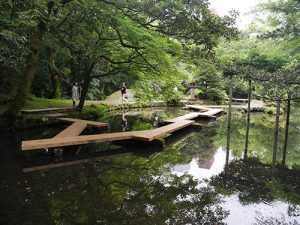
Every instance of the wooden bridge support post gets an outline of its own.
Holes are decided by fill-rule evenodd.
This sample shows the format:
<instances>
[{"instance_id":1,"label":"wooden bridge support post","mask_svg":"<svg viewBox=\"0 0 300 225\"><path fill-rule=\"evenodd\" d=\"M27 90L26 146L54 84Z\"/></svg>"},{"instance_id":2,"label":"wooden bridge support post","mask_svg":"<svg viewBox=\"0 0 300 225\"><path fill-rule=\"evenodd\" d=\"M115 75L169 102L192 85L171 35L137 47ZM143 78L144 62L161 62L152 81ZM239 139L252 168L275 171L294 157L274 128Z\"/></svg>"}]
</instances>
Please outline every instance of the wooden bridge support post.
<instances>
[{"instance_id":1,"label":"wooden bridge support post","mask_svg":"<svg viewBox=\"0 0 300 225\"><path fill-rule=\"evenodd\" d=\"M247 121L246 130L245 145L244 156L244 160L248 159L247 158L248 146L249 138L250 122L250 113L251 97L251 79L249 79L248 84L249 85L248 88L248 96L247 113Z\"/></svg>"},{"instance_id":2,"label":"wooden bridge support post","mask_svg":"<svg viewBox=\"0 0 300 225\"><path fill-rule=\"evenodd\" d=\"M285 132L285 136L283 150L282 165L285 165L287 149L288 140L289 126L290 119L291 105L290 95L288 95L287 110L286 115L287 113L286 117Z\"/></svg>"},{"instance_id":3,"label":"wooden bridge support post","mask_svg":"<svg viewBox=\"0 0 300 225\"><path fill-rule=\"evenodd\" d=\"M227 130L227 138L226 155L226 164L228 164L229 158L230 142L231 123L231 115L232 99L232 75L230 75L229 78L230 79L229 82L229 96L228 109L228 113Z\"/></svg>"}]
</instances>

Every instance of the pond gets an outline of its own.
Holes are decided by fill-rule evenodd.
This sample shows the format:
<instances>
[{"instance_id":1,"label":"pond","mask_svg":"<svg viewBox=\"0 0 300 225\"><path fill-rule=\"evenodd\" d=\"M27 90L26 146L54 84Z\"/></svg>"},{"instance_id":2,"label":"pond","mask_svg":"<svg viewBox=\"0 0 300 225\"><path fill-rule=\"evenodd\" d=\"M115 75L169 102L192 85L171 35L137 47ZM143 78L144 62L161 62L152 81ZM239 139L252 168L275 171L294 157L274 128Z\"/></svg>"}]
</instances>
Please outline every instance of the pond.
<instances>
[{"instance_id":1,"label":"pond","mask_svg":"<svg viewBox=\"0 0 300 225\"><path fill-rule=\"evenodd\" d=\"M249 153L253 157L245 164L240 160L244 147L245 126L246 116L237 111L233 114L231 148L228 165L226 162L226 116L214 121L197 121L202 125L184 129L164 138L165 142L159 140L150 144L124 142L104 143L64 148L64 150L45 149L24 154L19 151L20 140L52 137L64 127L51 127L12 134L10 133L1 134L0 147L0 224L114 224L118 225L159 224L300 224L300 146L300 116L298 112L293 111L287 159L288 168L279 168L274 178L271 177L269 164L271 160L272 152L273 129L272 116L261 114L252 114ZM173 108L155 108L133 111L122 111L113 113L104 119L110 123L109 130L87 130L86 133L124 131L150 129L158 125L153 119L157 115L159 123L167 119L188 113L184 110ZM283 126L280 135L282 144ZM278 153L279 162L282 153Z\"/></svg>"}]
</instances>

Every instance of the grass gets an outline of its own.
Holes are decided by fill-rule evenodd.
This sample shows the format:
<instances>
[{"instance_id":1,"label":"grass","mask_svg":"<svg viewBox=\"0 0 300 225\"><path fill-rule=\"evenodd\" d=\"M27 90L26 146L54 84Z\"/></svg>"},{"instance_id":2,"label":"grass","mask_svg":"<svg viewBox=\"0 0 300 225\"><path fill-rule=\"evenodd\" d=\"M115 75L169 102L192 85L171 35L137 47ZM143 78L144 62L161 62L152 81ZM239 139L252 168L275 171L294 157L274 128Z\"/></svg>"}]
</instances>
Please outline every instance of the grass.
<instances>
[{"instance_id":1,"label":"grass","mask_svg":"<svg viewBox=\"0 0 300 225\"><path fill-rule=\"evenodd\" d=\"M55 108L72 106L72 100L70 99L54 99L36 98L31 98L27 100L23 109L36 109ZM87 100L86 102L85 100L85 105L98 104L100 103L97 101L91 101Z\"/></svg>"}]
</instances>

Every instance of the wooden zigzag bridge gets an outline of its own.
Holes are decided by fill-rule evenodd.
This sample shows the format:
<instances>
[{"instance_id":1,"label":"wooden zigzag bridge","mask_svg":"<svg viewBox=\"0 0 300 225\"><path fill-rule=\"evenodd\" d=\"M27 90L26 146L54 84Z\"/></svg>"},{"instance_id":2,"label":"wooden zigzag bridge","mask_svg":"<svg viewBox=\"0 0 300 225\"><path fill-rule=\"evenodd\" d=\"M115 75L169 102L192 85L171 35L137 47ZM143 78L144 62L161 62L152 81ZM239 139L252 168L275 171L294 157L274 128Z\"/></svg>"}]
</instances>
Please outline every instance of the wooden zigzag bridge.
<instances>
[{"instance_id":1,"label":"wooden zigzag bridge","mask_svg":"<svg viewBox=\"0 0 300 225\"><path fill-rule=\"evenodd\" d=\"M40 149L47 148L55 148L60 147L80 145L94 143L107 142L111 141L132 140L137 140L146 142L150 142L156 139L158 139L174 132L194 124L195 121L192 119L201 118L215 118L216 115L222 112L222 109L217 109L207 108L199 106L186 106L191 109L201 110L204 112L194 112L166 121L168 124L164 126L150 130L136 131L122 132L108 133L89 135L80 135L86 127L94 127L99 128L104 127L108 127L108 124L99 122L69 118L59 118L57 119L72 124L52 138L46 139L34 140L22 141L22 146L21 148L23 151Z\"/></svg>"}]
</instances>

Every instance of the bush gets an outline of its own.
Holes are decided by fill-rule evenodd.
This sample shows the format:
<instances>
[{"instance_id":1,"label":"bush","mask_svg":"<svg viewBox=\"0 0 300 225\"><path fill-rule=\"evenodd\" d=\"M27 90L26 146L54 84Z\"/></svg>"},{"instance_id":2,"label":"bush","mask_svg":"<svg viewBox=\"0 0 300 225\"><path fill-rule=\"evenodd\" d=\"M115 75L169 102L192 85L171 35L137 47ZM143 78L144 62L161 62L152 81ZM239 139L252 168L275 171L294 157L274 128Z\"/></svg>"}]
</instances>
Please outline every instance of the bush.
<instances>
[{"instance_id":1,"label":"bush","mask_svg":"<svg viewBox=\"0 0 300 225\"><path fill-rule=\"evenodd\" d=\"M271 114L276 114L276 108L272 106L271 107L267 107L265 110L265 113L269 114L273 115Z\"/></svg>"},{"instance_id":2,"label":"bush","mask_svg":"<svg viewBox=\"0 0 300 225\"><path fill-rule=\"evenodd\" d=\"M92 119L98 119L102 117L104 117L108 110L107 106L103 105L99 105L95 106L96 105L90 105L92 106L88 106L84 107L82 112L80 112L75 109L70 110L69 113L70 116L82 119L87 119L85 120Z\"/></svg>"},{"instance_id":3,"label":"bush","mask_svg":"<svg viewBox=\"0 0 300 225\"><path fill-rule=\"evenodd\" d=\"M133 125L132 130L134 131L149 130L153 128L153 126L149 123L145 122L141 120L136 120Z\"/></svg>"}]
</instances>

